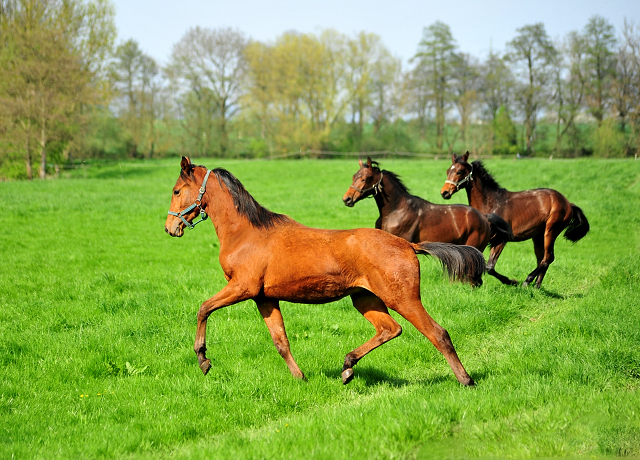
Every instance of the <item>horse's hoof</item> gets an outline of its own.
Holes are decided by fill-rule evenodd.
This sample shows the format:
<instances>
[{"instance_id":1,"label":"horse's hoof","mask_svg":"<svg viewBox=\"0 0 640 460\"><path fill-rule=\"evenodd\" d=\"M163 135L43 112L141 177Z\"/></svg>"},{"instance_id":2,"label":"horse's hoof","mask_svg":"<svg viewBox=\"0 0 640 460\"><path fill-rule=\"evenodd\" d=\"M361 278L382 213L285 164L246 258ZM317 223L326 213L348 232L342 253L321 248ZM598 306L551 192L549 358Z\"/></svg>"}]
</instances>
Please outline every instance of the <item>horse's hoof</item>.
<instances>
[{"instance_id":1,"label":"horse's hoof","mask_svg":"<svg viewBox=\"0 0 640 460\"><path fill-rule=\"evenodd\" d=\"M353 379L354 373L352 368L348 368L342 372L342 377L343 385L347 384Z\"/></svg>"},{"instance_id":2,"label":"horse's hoof","mask_svg":"<svg viewBox=\"0 0 640 460\"><path fill-rule=\"evenodd\" d=\"M511 279L510 281L509 279L509 284L513 286L515 286L519 285L519 282L517 280L513 279Z\"/></svg>"},{"instance_id":3,"label":"horse's hoof","mask_svg":"<svg viewBox=\"0 0 640 460\"><path fill-rule=\"evenodd\" d=\"M464 382L460 382L464 385L470 387L475 387L475 381L470 377L469 376L468 381Z\"/></svg>"},{"instance_id":4,"label":"horse's hoof","mask_svg":"<svg viewBox=\"0 0 640 460\"><path fill-rule=\"evenodd\" d=\"M200 362L200 367L204 375L208 375L207 374L211 367L211 362L209 359L205 359L201 364Z\"/></svg>"}]
</instances>

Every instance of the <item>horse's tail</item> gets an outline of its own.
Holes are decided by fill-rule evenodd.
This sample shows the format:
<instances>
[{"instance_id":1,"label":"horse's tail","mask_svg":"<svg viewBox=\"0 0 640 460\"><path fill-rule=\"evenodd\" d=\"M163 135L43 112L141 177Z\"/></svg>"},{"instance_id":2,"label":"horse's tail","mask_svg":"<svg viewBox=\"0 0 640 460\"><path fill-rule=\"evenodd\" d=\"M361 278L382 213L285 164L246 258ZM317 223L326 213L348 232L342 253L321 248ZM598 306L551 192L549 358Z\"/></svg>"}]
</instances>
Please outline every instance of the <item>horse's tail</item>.
<instances>
[{"instance_id":1,"label":"horse's tail","mask_svg":"<svg viewBox=\"0 0 640 460\"><path fill-rule=\"evenodd\" d=\"M447 243L411 243L415 252L419 254L431 255L441 261L444 269L451 280L467 282L474 286L478 286L482 285L482 276L486 269L486 264L482 253L474 247L466 245L455 245Z\"/></svg>"},{"instance_id":2,"label":"horse's tail","mask_svg":"<svg viewBox=\"0 0 640 460\"><path fill-rule=\"evenodd\" d=\"M508 242L513 240L513 234L511 226L502 218L494 213L489 214L484 214L490 224L491 235L489 243L490 247L494 247L500 244Z\"/></svg>"},{"instance_id":3,"label":"horse's tail","mask_svg":"<svg viewBox=\"0 0 640 460\"><path fill-rule=\"evenodd\" d=\"M572 211L572 215L571 220L565 232L564 237L572 242L576 242L584 237L588 233L590 226L586 217L582 210L577 206L571 203Z\"/></svg>"}]
</instances>

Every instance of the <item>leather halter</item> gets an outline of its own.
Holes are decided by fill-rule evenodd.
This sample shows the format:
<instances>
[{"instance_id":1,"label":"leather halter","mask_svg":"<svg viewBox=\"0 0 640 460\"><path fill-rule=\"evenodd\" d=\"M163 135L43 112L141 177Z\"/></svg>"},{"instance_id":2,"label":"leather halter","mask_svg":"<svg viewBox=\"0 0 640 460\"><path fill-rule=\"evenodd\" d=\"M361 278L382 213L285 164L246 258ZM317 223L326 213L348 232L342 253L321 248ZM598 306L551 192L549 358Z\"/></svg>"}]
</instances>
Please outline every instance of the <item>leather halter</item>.
<instances>
[{"instance_id":1,"label":"leather halter","mask_svg":"<svg viewBox=\"0 0 640 460\"><path fill-rule=\"evenodd\" d=\"M461 187L461 185L465 184L465 183L473 181L473 166L474 165L470 164L471 170L467 176L461 180L457 182L452 181L448 180L445 180L445 183L447 183L451 184L455 186L457 192Z\"/></svg>"},{"instance_id":2,"label":"leather halter","mask_svg":"<svg viewBox=\"0 0 640 460\"><path fill-rule=\"evenodd\" d=\"M381 176L378 182L372 186L366 189L359 189L352 184L349 188L352 188L361 194L363 198L367 198L375 196L381 192L382 188L383 173L381 171Z\"/></svg>"},{"instance_id":3,"label":"leather halter","mask_svg":"<svg viewBox=\"0 0 640 460\"><path fill-rule=\"evenodd\" d=\"M198 197L193 204L178 213L170 211L168 211L168 215L173 215L178 217L182 220L185 225L192 229L199 223L207 219L208 216L201 206L201 200L205 192L207 183L211 170L207 170L206 174L201 187L200 188ZM197 207L200 211L200 220L193 223L190 222L185 219L184 216Z\"/></svg>"}]
</instances>

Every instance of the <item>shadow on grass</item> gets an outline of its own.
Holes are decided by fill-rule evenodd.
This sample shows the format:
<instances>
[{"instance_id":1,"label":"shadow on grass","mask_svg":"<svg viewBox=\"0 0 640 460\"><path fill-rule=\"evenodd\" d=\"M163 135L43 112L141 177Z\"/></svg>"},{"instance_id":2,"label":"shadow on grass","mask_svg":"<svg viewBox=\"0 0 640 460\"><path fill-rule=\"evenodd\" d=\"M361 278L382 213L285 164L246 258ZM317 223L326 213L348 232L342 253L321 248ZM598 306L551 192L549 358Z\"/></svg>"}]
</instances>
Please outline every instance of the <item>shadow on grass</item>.
<instances>
[{"instance_id":1,"label":"shadow on grass","mask_svg":"<svg viewBox=\"0 0 640 460\"><path fill-rule=\"evenodd\" d=\"M561 300L574 299L579 299L584 297L584 293L561 294L556 292L550 291L542 287L539 290L540 294L550 298Z\"/></svg>"},{"instance_id":2,"label":"shadow on grass","mask_svg":"<svg viewBox=\"0 0 640 460\"><path fill-rule=\"evenodd\" d=\"M364 366L362 367L354 367L355 378L363 382L365 386L371 387L386 384L395 388L401 388L412 384L433 385L448 382L456 382L454 375L441 375L426 379L421 379L417 381L412 381L394 376L375 368ZM341 379L341 372L334 369L324 371L324 375L330 378ZM483 375L480 374L472 376L474 380L481 379Z\"/></svg>"}]
</instances>

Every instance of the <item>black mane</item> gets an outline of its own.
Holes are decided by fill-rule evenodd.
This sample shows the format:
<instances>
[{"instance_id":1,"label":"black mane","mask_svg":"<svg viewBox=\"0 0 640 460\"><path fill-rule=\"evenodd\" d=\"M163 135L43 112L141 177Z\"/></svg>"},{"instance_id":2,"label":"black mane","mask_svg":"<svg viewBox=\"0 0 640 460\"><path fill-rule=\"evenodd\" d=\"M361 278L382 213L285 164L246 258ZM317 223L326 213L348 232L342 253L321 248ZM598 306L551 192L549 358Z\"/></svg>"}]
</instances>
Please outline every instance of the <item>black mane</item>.
<instances>
[{"instance_id":1,"label":"black mane","mask_svg":"<svg viewBox=\"0 0 640 460\"><path fill-rule=\"evenodd\" d=\"M233 199L234 204L239 213L247 217L249 221L254 227L261 228L269 228L279 224L289 222L290 218L288 216L270 211L258 203L244 187L240 181L230 172L222 168L216 168L212 170L219 182L223 182Z\"/></svg>"},{"instance_id":2,"label":"black mane","mask_svg":"<svg viewBox=\"0 0 640 460\"><path fill-rule=\"evenodd\" d=\"M410 195L410 192L406 185L402 181L399 176L395 173L387 170L380 171L386 176L391 179L391 181L395 183L400 190ZM377 161L372 161L372 169L375 171L380 172L379 165Z\"/></svg>"},{"instance_id":3,"label":"black mane","mask_svg":"<svg viewBox=\"0 0 640 460\"><path fill-rule=\"evenodd\" d=\"M471 163L473 170L473 175L478 178L482 181L484 187L494 190L498 191L503 189L499 184L493 177L485 167L481 160L476 160Z\"/></svg>"}]
</instances>

